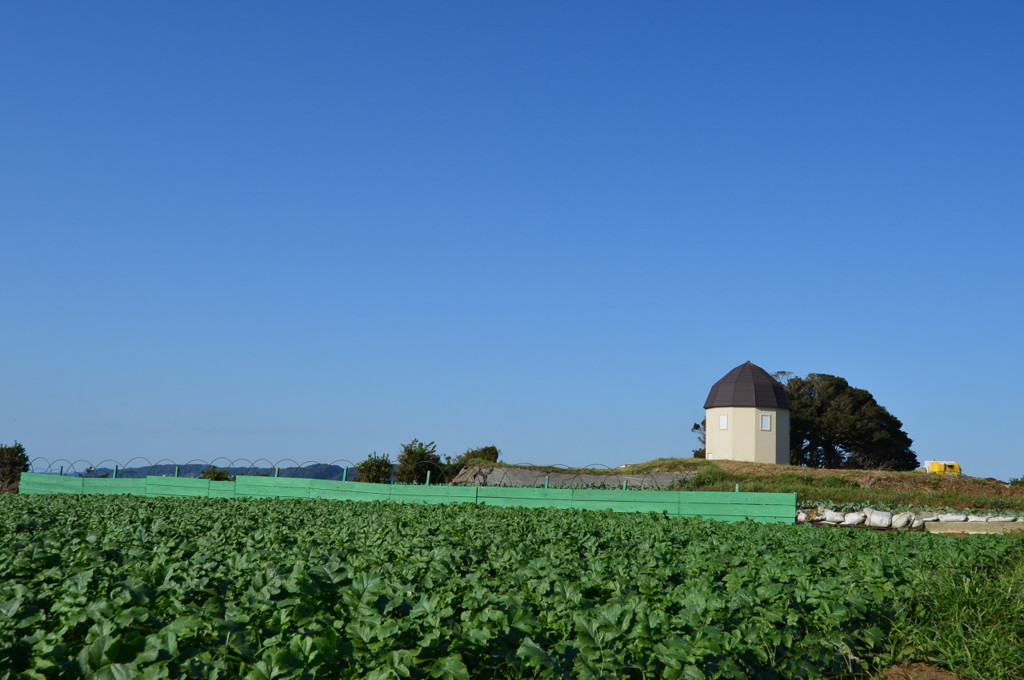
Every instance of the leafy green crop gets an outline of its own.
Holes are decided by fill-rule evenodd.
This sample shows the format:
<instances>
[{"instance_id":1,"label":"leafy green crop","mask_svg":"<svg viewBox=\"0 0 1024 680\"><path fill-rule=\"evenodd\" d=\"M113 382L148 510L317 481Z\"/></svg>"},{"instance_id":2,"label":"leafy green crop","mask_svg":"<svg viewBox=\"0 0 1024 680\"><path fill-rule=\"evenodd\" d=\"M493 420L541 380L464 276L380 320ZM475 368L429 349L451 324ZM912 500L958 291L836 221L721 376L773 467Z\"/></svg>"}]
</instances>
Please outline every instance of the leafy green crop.
<instances>
[{"instance_id":1,"label":"leafy green crop","mask_svg":"<svg viewBox=\"0 0 1024 680\"><path fill-rule=\"evenodd\" d=\"M1020 555L1020 543L994 536L964 542L933 535L824 531L798 526L705 522L654 515L453 505L411 505L305 500L184 499L51 495L0 498L0 678L378 678L817 678L860 673L889 658L915 584L932 574L969 566L976 570Z\"/></svg>"}]
</instances>

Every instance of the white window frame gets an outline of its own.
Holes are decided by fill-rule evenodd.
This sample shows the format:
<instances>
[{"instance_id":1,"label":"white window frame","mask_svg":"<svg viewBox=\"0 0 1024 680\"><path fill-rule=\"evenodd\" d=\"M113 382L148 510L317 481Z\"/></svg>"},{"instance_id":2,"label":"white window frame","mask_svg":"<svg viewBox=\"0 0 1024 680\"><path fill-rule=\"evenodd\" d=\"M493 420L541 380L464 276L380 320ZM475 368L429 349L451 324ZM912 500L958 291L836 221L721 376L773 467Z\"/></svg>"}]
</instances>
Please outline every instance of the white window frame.
<instances>
[{"instance_id":1,"label":"white window frame","mask_svg":"<svg viewBox=\"0 0 1024 680\"><path fill-rule=\"evenodd\" d=\"M772 431L772 424L771 422L772 418L771 414L761 414L760 419L760 431ZM765 425L767 420L767 426Z\"/></svg>"},{"instance_id":2,"label":"white window frame","mask_svg":"<svg viewBox=\"0 0 1024 680\"><path fill-rule=\"evenodd\" d=\"M728 414L719 414L719 430L728 430Z\"/></svg>"}]
</instances>

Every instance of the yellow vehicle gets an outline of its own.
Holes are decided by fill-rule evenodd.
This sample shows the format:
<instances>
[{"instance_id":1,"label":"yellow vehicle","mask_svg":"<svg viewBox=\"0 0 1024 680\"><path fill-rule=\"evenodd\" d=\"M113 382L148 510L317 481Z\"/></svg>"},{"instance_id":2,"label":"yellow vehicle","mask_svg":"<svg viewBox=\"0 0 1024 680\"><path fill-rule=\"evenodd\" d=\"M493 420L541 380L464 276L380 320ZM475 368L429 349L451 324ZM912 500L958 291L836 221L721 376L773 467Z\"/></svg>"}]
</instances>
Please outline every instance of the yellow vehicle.
<instances>
[{"instance_id":1,"label":"yellow vehicle","mask_svg":"<svg viewBox=\"0 0 1024 680\"><path fill-rule=\"evenodd\" d=\"M925 472L937 474L946 474L958 476L962 475L959 463L952 461L924 461L924 468Z\"/></svg>"}]
</instances>

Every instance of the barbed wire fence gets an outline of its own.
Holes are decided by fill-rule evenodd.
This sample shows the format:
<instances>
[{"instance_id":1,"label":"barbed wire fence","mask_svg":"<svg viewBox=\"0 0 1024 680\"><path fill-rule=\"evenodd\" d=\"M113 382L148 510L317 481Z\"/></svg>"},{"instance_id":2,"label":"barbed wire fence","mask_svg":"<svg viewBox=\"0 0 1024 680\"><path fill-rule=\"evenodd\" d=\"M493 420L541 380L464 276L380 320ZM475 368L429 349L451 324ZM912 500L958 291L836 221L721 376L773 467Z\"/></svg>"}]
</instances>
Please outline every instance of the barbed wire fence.
<instances>
[{"instance_id":1,"label":"barbed wire fence","mask_svg":"<svg viewBox=\"0 0 1024 680\"><path fill-rule=\"evenodd\" d=\"M40 457L30 460L30 472L44 474L81 477L137 478L151 476L194 478L220 473L232 478L238 475L249 475L359 482L358 463L344 457L329 462L307 461L285 458L280 460L216 457L211 459L193 458L183 463L166 458L153 461L139 455L123 462L112 459L97 461L65 458L51 459ZM455 471L451 466L430 461L419 461L412 467L413 475L403 474L403 480L411 476L414 482L399 481L395 476L397 464L393 466L390 482L394 484L409 483L433 485L501 486L508 487L666 489L697 474L691 471L661 473L655 472L629 473L601 464L572 467L562 464L535 465L531 463L500 464L480 462Z\"/></svg>"}]
</instances>

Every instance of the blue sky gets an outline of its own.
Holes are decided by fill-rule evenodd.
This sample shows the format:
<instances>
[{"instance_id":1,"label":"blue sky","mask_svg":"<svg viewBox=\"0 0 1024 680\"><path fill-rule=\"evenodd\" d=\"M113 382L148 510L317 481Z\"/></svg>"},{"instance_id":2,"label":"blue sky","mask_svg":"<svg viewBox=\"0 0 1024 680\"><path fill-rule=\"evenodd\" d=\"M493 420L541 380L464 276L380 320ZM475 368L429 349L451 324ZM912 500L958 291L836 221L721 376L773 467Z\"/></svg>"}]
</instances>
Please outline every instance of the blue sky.
<instances>
[{"instance_id":1,"label":"blue sky","mask_svg":"<svg viewBox=\"0 0 1024 680\"><path fill-rule=\"evenodd\" d=\"M449 453L494 443L511 462L616 465L664 456L689 456L709 387L747 359L767 369L836 374L869 391L903 423L920 458L957 459L969 475L1024 477L1022 338L1024 334L1024 87L1024 5L1017 3L279 3L124 3L5 3L0 8L0 251L3 255L0 442L22 441L32 458L86 460L257 458L355 462L418 437Z\"/></svg>"}]
</instances>

